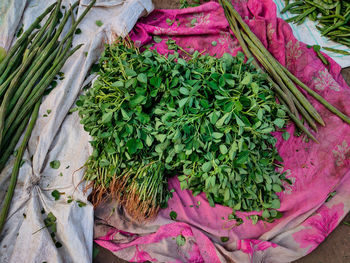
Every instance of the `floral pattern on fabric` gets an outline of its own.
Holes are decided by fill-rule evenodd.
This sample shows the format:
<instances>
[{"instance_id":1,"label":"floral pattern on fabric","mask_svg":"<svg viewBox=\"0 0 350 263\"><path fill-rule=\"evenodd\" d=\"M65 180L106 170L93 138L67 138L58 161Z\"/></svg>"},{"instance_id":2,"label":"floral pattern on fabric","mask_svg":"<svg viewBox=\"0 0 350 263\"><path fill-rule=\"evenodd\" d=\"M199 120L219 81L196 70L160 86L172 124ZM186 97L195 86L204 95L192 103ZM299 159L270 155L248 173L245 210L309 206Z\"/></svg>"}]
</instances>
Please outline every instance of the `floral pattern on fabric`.
<instances>
[{"instance_id":1,"label":"floral pattern on fabric","mask_svg":"<svg viewBox=\"0 0 350 263\"><path fill-rule=\"evenodd\" d=\"M97 238L95 240L112 251L121 258L128 260L134 255L137 245L160 262L208 262L212 263L229 262L249 263L253 262L289 262L304 256L318 245L336 226L350 208L350 202L333 205L337 195L350 196L350 163L347 159L350 139L350 127L311 99L327 125L314 134L321 143L306 142L300 137L294 136L295 126L291 123L285 128L290 135L288 141L283 140L281 132L275 133L277 150L284 161L284 169L280 169L293 184L284 183L284 191L278 194L281 201L280 211L284 216L271 223L260 221L255 224L248 218L248 214L237 211L236 215L244 221L241 225L236 225L237 221L228 219L233 209L217 205L211 208L204 194L193 196L191 191L182 190L177 177L169 178L169 189L174 189L173 196L169 201L167 209L162 209L156 220L137 227L126 221L123 214L117 215L112 227L132 233L143 233L138 241L122 242L113 240L102 242ZM306 44L298 41L293 35L293 31L287 23L276 16L276 7L272 0L233 0L234 7L280 63L287 66L290 71L317 92L315 85L324 86L325 91L340 88L343 92L324 92L324 97L349 113L350 90L340 74L341 68L331 59L328 68L323 64L312 49L308 49ZM130 35L131 39L145 45L151 44L161 55L171 52L166 44L166 39L171 38L181 47L191 54L195 50L220 57L225 52L235 55L240 48L236 38L230 34L229 27L219 3L211 1L198 7L179 10L156 10L150 15L139 20ZM187 249L176 247L175 240L185 226L193 233L186 243ZM332 209L322 204L330 193L336 190L336 195L327 203ZM176 222L169 226L170 218L168 214L174 210L177 214ZM154 35L161 35L163 40L159 43L154 41ZM224 243L220 241L220 237L229 237L229 241ZM176 20L175 24L166 23L167 18ZM308 212L317 210L313 215ZM193 206L200 201L200 206ZM300 218L307 218L301 223ZM110 210L106 210L106 214L110 214Z\"/></svg>"},{"instance_id":2,"label":"floral pattern on fabric","mask_svg":"<svg viewBox=\"0 0 350 263\"><path fill-rule=\"evenodd\" d=\"M344 212L343 210L344 206L343 204L338 204L330 208L324 205L319 210L316 215L311 217L305 221L302 225L305 228L293 234L293 238L300 244L300 248L308 248L308 254L317 247L332 231L339 223Z\"/></svg>"},{"instance_id":3,"label":"floral pattern on fabric","mask_svg":"<svg viewBox=\"0 0 350 263\"><path fill-rule=\"evenodd\" d=\"M276 31L272 23L269 23L267 26L267 34L268 40L272 40L273 39L273 35L274 35Z\"/></svg>"},{"instance_id":4,"label":"floral pattern on fabric","mask_svg":"<svg viewBox=\"0 0 350 263\"><path fill-rule=\"evenodd\" d=\"M257 251L263 251L271 247L273 248L277 247L277 245L267 241L264 241L252 239L247 239L245 240L239 240L237 243L237 249L240 250L245 253L251 255L249 256L253 256L254 252Z\"/></svg>"},{"instance_id":5,"label":"floral pattern on fabric","mask_svg":"<svg viewBox=\"0 0 350 263\"><path fill-rule=\"evenodd\" d=\"M220 36L218 39L218 43L224 47L224 48L228 49L229 53L233 53L240 47L238 43L239 42L233 41L233 40L230 33L226 32L222 32L221 31Z\"/></svg>"},{"instance_id":6,"label":"floral pattern on fabric","mask_svg":"<svg viewBox=\"0 0 350 263\"><path fill-rule=\"evenodd\" d=\"M303 52L300 47L300 43L299 41L295 41L291 40L287 43L286 48L286 58L287 62L286 63L286 67L291 70L295 67L295 64L298 59L302 56Z\"/></svg>"},{"instance_id":7,"label":"floral pattern on fabric","mask_svg":"<svg viewBox=\"0 0 350 263\"><path fill-rule=\"evenodd\" d=\"M131 262L144 262L146 261L157 262L157 259L153 258L146 252L140 249L138 245L135 246L136 250L134 256L130 261Z\"/></svg>"},{"instance_id":8,"label":"floral pattern on fabric","mask_svg":"<svg viewBox=\"0 0 350 263\"><path fill-rule=\"evenodd\" d=\"M190 22L186 24L187 27L191 27L207 25L210 23L210 14L205 15L204 13L198 13L200 14L195 14L187 20Z\"/></svg>"},{"instance_id":9,"label":"floral pattern on fabric","mask_svg":"<svg viewBox=\"0 0 350 263\"><path fill-rule=\"evenodd\" d=\"M346 160L350 158L350 148L347 142L344 140L342 143L342 144L336 146L336 149L331 152L333 153L335 160L336 158L336 164L338 167L343 166Z\"/></svg>"},{"instance_id":10,"label":"floral pattern on fabric","mask_svg":"<svg viewBox=\"0 0 350 263\"><path fill-rule=\"evenodd\" d=\"M318 90L324 90L327 88L328 88L335 91L340 91L340 86L334 79L327 69L323 69L325 70L319 71L319 76L315 78L314 77L315 88Z\"/></svg>"}]
</instances>

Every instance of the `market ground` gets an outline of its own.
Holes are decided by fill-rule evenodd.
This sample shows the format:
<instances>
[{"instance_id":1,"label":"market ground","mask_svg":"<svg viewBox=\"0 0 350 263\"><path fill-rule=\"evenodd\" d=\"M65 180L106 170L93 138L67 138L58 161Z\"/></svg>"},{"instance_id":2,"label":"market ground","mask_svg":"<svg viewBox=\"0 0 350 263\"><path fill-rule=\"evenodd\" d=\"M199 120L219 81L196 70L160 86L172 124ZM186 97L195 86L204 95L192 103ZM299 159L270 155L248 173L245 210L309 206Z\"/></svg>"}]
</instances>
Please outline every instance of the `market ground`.
<instances>
[{"instance_id":1,"label":"market ground","mask_svg":"<svg viewBox=\"0 0 350 263\"><path fill-rule=\"evenodd\" d=\"M350 263L350 226L343 224L343 222L350 222L350 212L343 221L326 239L317 249L307 256L301 259L292 263ZM109 251L99 247L99 252L97 256L94 261L94 263L122 263L127 262L116 257ZM179 0L153 0L156 8L168 9L179 8ZM343 75L350 87L350 67L342 71Z\"/></svg>"}]
</instances>

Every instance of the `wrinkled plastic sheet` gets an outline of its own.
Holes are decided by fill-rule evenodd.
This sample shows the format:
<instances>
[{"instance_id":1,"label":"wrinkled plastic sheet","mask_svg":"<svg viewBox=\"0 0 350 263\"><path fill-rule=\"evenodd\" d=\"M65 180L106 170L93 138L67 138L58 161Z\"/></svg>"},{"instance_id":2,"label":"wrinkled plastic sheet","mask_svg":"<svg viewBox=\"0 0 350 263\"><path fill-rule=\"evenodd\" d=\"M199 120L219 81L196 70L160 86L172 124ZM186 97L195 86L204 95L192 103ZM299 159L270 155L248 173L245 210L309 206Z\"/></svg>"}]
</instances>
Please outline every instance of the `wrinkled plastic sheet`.
<instances>
[{"instance_id":1,"label":"wrinkled plastic sheet","mask_svg":"<svg viewBox=\"0 0 350 263\"><path fill-rule=\"evenodd\" d=\"M0 262L92 262L92 255L94 214L92 205L87 201L87 193L83 192L85 185L82 181L84 171L83 166L91 152L88 134L84 131L77 113L69 114L70 110L83 87L92 77L86 80L92 64L96 62L104 48L104 43L113 41L118 35L124 36L132 29L138 18L142 15L146 15L154 9L151 0L99 0L79 25L82 33L74 37L73 45L84 44L82 48L70 58L61 70L65 77L44 99L40 108L39 116L23 158L24 162L20 170L17 184L6 224L0 239ZM40 0L1 0L0 5L0 45L7 49L14 43L14 35L23 24L25 29L54 1ZM54 238L61 243L63 247L57 248L44 224L44 220L50 212L57 218L57 231ZM7 165L0 176L0 200L3 200L8 184L14 160L12 156ZM78 13L74 16L79 16L90 1L86 0L80 2ZM51 194L53 190L58 190L61 194L60 199L56 202ZM61 163L58 169L51 168L49 163L56 159ZM68 8L70 4L76 1L63 0L63 4ZM96 20L101 20L103 24L100 28L96 24ZM80 207L77 201L83 202L87 206ZM66 203L70 199L74 200L70 203ZM69 29L67 25L65 32Z\"/></svg>"}]
</instances>

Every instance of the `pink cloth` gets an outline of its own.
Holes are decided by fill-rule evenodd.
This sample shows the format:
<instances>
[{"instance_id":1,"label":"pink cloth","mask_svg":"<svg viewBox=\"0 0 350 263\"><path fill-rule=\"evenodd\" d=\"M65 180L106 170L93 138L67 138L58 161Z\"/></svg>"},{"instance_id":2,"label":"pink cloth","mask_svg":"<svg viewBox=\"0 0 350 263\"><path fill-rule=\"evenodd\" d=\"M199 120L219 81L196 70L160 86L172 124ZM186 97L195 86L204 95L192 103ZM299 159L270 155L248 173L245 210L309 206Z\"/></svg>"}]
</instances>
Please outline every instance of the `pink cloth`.
<instances>
[{"instance_id":1,"label":"pink cloth","mask_svg":"<svg viewBox=\"0 0 350 263\"><path fill-rule=\"evenodd\" d=\"M130 221L121 210L111 215L111 208L117 205L112 201L103 205L96 210L95 242L108 249L125 260L136 262L150 261L159 262L291 262L313 251L339 223L350 209L350 127L311 98L307 96L324 119L327 127L319 127L319 132L315 136L322 143L307 142L305 136L293 137L295 126L290 122L287 129L292 137L287 141L282 140L281 133L274 134L278 140L277 148L284 161L284 169L280 171L285 173L294 185L285 184L285 191L280 193L282 218L273 223L259 222L255 225L246 217L247 213L237 213L245 220L241 226L235 226L235 221L226 219L233 209L218 205L214 208L210 207L204 195L193 197L190 191L181 191L177 178L172 178L169 182L170 189L174 188L173 198L169 202L169 208L162 210L155 222L139 224ZM350 90L340 74L341 67L330 59L330 67L325 67L312 49L308 49L305 44L296 40L289 25L276 16L276 7L272 0L234 0L233 4L254 32L275 57L305 83L346 114L350 116ZM153 43L158 52L164 54L169 53L165 41L171 37L179 45L189 52L196 50L219 56L226 52L236 54L240 49L238 42L230 33L222 8L214 1L198 7L179 10L156 10L146 18L140 20L131 34L132 39L140 46ZM185 246L177 246L176 237L182 234L186 240ZM153 38L155 34L165 39L159 43L154 43ZM177 218L174 222L169 216L170 211L177 212ZM326 202L327 198L332 191L337 191L332 199ZM229 237L228 242L222 242L220 237ZM170 25L166 22L167 18L175 22ZM199 200L201 205L196 206Z\"/></svg>"}]
</instances>

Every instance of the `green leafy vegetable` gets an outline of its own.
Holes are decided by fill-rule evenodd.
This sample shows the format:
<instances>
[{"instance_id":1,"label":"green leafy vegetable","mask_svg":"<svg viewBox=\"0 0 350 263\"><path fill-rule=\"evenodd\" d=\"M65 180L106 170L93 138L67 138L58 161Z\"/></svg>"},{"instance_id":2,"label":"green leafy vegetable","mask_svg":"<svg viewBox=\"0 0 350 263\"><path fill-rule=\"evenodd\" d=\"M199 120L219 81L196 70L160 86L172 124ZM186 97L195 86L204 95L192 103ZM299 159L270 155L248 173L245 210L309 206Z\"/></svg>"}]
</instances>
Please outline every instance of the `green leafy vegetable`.
<instances>
[{"instance_id":1,"label":"green leafy vegetable","mask_svg":"<svg viewBox=\"0 0 350 263\"><path fill-rule=\"evenodd\" d=\"M223 242L227 242L229 239L229 237L220 237L220 240Z\"/></svg>"},{"instance_id":2,"label":"green leafy vegetable","mask_svg":"<svg viewBox=\"0 0 350 263\"><path fill-rule=\"evenodd\" d=\"M60 161L59 160L55 160L50 162L50 167L53 169L59 169L60 165Z\"/></svg>"},{"instance_id":3,"label":"green leafy vegetable","mask_svg":"<svg viewBox=\"0 0 350 263\"><path fill-rule=\"evenodd\" d=\"M101 20L98 20L96 21L95 22L98 27L100 27L104 24L103 23Z\"/></svg>"},{"instance_id":4,"label":"green leafy vegetable","mask_svg":"<svg viewBox=\"0 0 350 263\"><path fill-rule=\"evenodd\" d=\"M276 139L270 134L286 124L286 107L277 104L269 82L264 74L257 72L250 63L245 63L243 54L239 53L236 57L225 53L221 59L201 54L196 50L189 60L182 59L175 42L167 41L174 49L174 53L164 57L153 50L145 49L142 53L126 40L122 40L112 45L107 45L101 57L99 75L93 86L78 99L77 106L83 127L92 137L93 152L86 164L85 180L93 181L96 193L109 191L113 188L117 199L134 219L141 220L154 218L160 208L165 207L170 196L167 186L168 177L177 175L182 189L189 189L196 195L202 192L206 194L210 205L221 204L242 211L260 211L266 208L278 209L280 205L278 197L275 193L282 191L282 183L284 176L276 171L274 163L281 160L275 147ZM243 223L242 219L237 219L237 224ZM169 216L175 218L175 212Z\"/></svg>"},{"instance_id":5,"label":"green leafy vegetable","mask_svg":"<svg viewBox=\"0 0 350 263\"><path fill-rule=\"evenodd\" d=\"M177 218L177 213L175 211L171 211L169 215L172 220L176 220Z\"/></svg>"},{"instance_id":6,"label":"green leafy vegetable","mask_svg":"<svg viewBox=\"0 0 350 263\"><path fill-rule=\"evenodd\" d=\"M186 238L182 235L178 235L176 238L176 244L180 247L185 245L186 243Z\"/></svg>"},{"instance_id":7,"label":"green leafy vegetable","mask_svg":"<svg viewBox=\"0 0 350 263\"><path fill-rule=\"evenodd\" d=\"M54 197L55 201L59 200L60 199L60 195L61 195L59 191L57 190L53 190L55 191L52 191L51 195Z\"/></svg>"}]
</instances>

